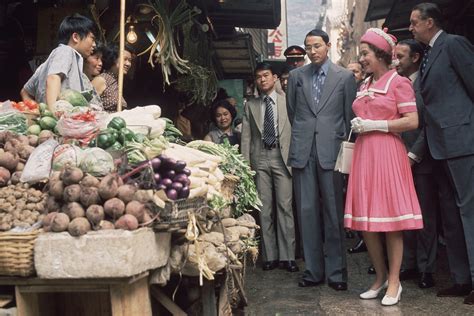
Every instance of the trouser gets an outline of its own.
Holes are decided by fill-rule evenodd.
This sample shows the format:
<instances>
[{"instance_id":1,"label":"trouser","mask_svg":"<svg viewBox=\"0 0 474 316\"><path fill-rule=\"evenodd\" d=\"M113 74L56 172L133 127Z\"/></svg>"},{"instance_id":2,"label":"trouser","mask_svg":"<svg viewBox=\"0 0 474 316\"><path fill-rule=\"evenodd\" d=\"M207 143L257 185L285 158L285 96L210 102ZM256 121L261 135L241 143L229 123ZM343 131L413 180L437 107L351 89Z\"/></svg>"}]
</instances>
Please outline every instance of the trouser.
<instances>
[{"instance_id":1,"label":"trouser","mask_svg":"<svg viewBox=\"0 0 474 316\"><path fill-rule=\"evenodd\" d=\"M343 212L342 197L342 175L331 170L322 169L318 160L316 150L316 146L314 143L309 161L304 168L292 168L295 187L295 196L298 213L304 252L305 266L304 279L315 282L323 281L326 276L328 282L347 282L347 274L344 244Z\"/></svg>"},{"instance_id":2,"label":"trouser","mask_svg":"<svg viewBox=\"0 0 474 316\"><path fill-rule=\"evenodd\" d=\"M292 207L292 178L282 158L280 149L278 147L271 149L262 149L256 172L256 184L259 195L263 205L260 212L261 228L261 233L263 240L262 246L264 261L271 261L275 260L286 261L295 259L295 234L294 221Z\"/></svg>"}]
</instances>

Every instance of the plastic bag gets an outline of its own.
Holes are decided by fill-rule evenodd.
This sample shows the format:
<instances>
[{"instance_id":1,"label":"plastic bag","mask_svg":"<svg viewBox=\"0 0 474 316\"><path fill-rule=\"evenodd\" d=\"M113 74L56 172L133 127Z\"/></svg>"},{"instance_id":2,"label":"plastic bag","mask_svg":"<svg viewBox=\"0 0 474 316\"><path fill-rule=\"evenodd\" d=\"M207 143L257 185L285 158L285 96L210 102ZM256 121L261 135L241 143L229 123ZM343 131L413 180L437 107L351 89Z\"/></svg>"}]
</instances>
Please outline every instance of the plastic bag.
<instances>
[{"instance_id":1,"label":"plastic bag","mask_svg":"<svg viewBox=\"0 0 474 316\"><path fill-rule=\"evenodd\" d=\"M54 139L49 139L34 149L26 163L26 164L20 178L20 182L35 183L49 179L49 177L51 170L51 163L55 149L60 144Z\"/></svg>"},{"instance_id":2,"label":"plastic bag","mask_svg":"<svg viewBox=\"0 0 474 316\"><path fill-rule=\"evenodd\" d=\"M75 166L75 167L79 166L83 157L83 150L79 147L69 144L63 144L65 145L60 145L56 147L52 156L52 168L54 171L58 171L62 169L66 165Z\"/></svg>"},{"instance_id":3,"label":"plastic bag","mask_svg":"<svg viewBox=\"0 0 474 316\"><path fill-rule=\"evenodd\" d=\"M27 128L28 128L26 116L12 106L11 100L7 100L1 104L0 109L0 131L10 131L14 132L18 134L26 134Z\"/></svg>"},{"instance_id":4,"label":"plastic bag","mask_svg":"<svg viewBox=\"0 0 474 316\"><path fill-rule=\"evenodd\" d=\"M76 112L68 113L64 113L57 123L57 128L60 135L64 137L65 141L72 140L78 140L81 145L88 145L91 140L95 137L99 131L99 123L98 123L94 112L89 110L87 107Z\"/></svg>"},{"instance_id":5,"label":"plastic bag","mask_svg":"<svg viewBox=\"0 0 474 316\"><path fill-rule=\"evenodd\" d=\"M100 148L97 147L84 150L82 159L80 165L81 170L93 176L99 177L109 174L115 170L115 167L113 157L107 152Z\"/></svg>"}]
</instances>

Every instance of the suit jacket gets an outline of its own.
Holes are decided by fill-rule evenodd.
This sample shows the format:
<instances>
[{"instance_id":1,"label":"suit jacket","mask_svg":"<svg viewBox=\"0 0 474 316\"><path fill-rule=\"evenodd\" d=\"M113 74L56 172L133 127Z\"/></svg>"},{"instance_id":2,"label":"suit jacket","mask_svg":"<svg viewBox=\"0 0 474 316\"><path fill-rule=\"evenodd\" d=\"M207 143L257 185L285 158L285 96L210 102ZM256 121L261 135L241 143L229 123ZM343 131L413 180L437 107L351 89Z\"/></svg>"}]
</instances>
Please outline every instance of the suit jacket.
<instances>
[{"instance_id":1,"label":"suit jacket","mask_svg":"<svg viewBox=\"0 0 474 316\"><path fill-rule=\"evenodd\" d=\"M442 32L435 42L430 52L425 70L417 82L419 91L425 104L423 114L426 137L429 149L433 158L438 159L447 159L474 154L474 47L463 37Z\"/></svg>"},{"instance_id":2,"label":"suit jacket","mask_svg":"<svg viewBox=\"0 0 474 316\"><path fill-rule=\"evenodd\" d=\"M263 127L262 107L264 107L261 98L252 98L245 104L242 124L241 145L241 152L244 158L248 160L252 169L256 171L260 156L263 145L262 137ZM278 93L276 102L278 119L278 125L279 145L283 160L286 165L290 141L291 129L287 113L285 95ZM287 165L287 168L291 175L291 168Z\"/></svg>"},{"instance_id":3,"label":"suit jacket","mask_svg":"<svg viewBox=\"0 0 474 316\"><path fill-rule=\"evenodd\" d=\"M309 64L291 71L289 76L287 92L287 108L292 130L288 164L292 167L301 168L305 167L309 159L314 139L316 136L316 143L318 159L323 169L334 169L335 163L341 142L347 139L350 128L350 121L353 117L352 104L356 94L356 82L351 72L330 62L320 101L317 107L313 104L311 91L312 85L313 65Z\"/></svg>"},{"instance_id":4,"label":"suit jacket","mask_svg":"<svg viewBox=\"0 0 474 316\"><path fill-rule=\"evenodd\" d=\"M433 166L434 162L431 156L426 154L428 149L425 137L425 133L423 121L423 109L424 107L422 98L418 90L416 89L420 87L417 83L419 79L419 76L413 83L415 90L416 102L419 119L420 120L418 129L405 132L401 133L401 136L406 146L407 150L417 156L422 161L415 163L412 169L414 174L429 174L433 172Z\"/></svg>"}]
</instances>

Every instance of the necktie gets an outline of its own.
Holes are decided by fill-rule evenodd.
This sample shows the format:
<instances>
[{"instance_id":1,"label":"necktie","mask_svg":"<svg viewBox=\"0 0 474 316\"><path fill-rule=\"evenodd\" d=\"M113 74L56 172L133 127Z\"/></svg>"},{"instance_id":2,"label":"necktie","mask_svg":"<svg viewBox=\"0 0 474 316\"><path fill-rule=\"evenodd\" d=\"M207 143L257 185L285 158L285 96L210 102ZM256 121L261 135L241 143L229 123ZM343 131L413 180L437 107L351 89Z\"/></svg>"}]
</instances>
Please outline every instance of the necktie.
<instances>
[{"instance_id":1,"label":"necktie","mask_svg":"<svg viewBox=\"0 0 474 316\"><path fill-rule=\"evenodd\" d=\"M316 106L318 105L321 98L323 84L324 74L323 70L321 68L317 71L317 75L313 76L313 90L312 88L313 93L313 97L314 103Z\"/></svg>"},{"instance_id":2,"label":"necktie","mask_svg":"<svg viewBox=\"0 0 474 316\"><path fill-rule=\"evenodd\" d=\"M275 142L276 141L276 137L274 123L274 116L271 97L270 99L269 95L264 97L265 108L264 123L263 138L264 144L268 146L272 146Z\"/></svg>"},{"instance_id":3,"label":"necktie","mask_svg":"<svg viewBox=\"0 0 474 316\"><path fill-rule=\"evenodd\" d=\"M420 72L422 76L424 72L428 61L429 53L431 48L432 47L428 45L425 49L424 52L422 63L420 68Z\"/></svg>"}]
</instances>

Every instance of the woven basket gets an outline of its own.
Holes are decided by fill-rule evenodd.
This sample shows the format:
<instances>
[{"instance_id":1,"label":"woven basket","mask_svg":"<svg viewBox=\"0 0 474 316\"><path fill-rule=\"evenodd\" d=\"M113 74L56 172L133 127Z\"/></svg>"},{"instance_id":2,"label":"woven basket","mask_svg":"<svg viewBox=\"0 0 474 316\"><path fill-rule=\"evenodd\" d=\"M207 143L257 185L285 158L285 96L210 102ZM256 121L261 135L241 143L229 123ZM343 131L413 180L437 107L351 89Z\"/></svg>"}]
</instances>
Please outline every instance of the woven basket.
<instances>
[{"instance_id":1,"label":"woven basket","mask_svg":"<svg viewBox=\"0 0 474 316\"><path fill-rule=\"evenodd\" d=\"M31 232L19 233L4 232L0 233L0 275L13 276L21 276L25 277L35 274L34 263L34 247L35 241L39 233L39 229Z\"/></svg>"},{"instance_id":2,"label":"woven basket","mask_svg":"<svg viewBox=\"0 0 474 316\"><path fill-rule=\"evenodd\" d=\"M197 197L195 198L178 200L165 203L165 208L160 210L159 216L160 220L156 222L154 226L155 230L162 231L166 230L169 231L176 230L180 228L186 228L188 221L188 212L201 212L207 209L207 203L205 197Z\"/></svg>"}]
</instances>

